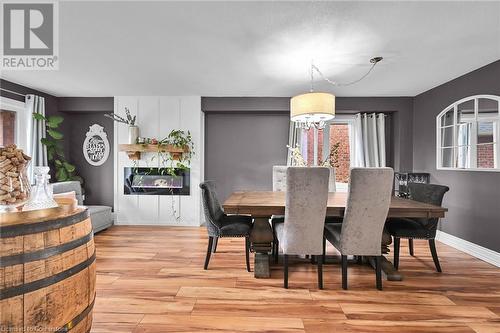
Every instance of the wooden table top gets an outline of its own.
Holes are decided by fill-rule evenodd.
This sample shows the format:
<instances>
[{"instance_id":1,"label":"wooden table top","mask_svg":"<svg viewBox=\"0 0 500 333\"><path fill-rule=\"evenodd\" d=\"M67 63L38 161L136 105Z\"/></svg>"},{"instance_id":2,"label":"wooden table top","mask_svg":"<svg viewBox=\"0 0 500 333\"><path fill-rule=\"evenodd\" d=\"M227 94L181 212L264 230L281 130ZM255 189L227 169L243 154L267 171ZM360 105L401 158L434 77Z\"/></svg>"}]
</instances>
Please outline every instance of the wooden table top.
<instances>
[{"instance_id":1,"label":"wooden table top","mask_svg":"<svg viewBox=\"0 0 500 333\"><path fill-rule=\"evenodd\" d=\"M285 192L261 191L246 191L242 192L235 192L224 202L223 207L226 213L231 214L247 214L256 217L265 217L273 215L284 215L285 209ZM392 197L388 217L412 217L429 218L433 217L437 218L445 216L446 208L402 198L396 197ZM336 192L334 193L329 193L327 212L327 216L343 216L347 200L347 192Z\"/></svg>"}]
</instances>

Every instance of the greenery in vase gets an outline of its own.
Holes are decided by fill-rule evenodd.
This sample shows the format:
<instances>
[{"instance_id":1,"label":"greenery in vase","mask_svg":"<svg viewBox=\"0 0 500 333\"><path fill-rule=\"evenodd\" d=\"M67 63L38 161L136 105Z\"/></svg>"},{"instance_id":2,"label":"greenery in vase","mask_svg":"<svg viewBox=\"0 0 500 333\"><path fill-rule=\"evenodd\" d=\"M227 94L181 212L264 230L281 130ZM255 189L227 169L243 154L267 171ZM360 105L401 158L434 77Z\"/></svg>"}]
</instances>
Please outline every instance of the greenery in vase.
<instances>
[{"instance_id":1,"label":"greenery in vase","mask_svg":"<svg viewBox=\"0 0 500 333\"><path fill-rule=\"evenodd\" d=\"M301 167L305 167L307 166L307 162L304 158L300 150L300 146L298 145L292 148L288 144L287 147L291 154L291 165L294 166Z\"/></svg>"},{"instance_id":2,"label":"greenery in vase","mask_svg":"<svg viewBox=\"0 0 500 333\"><path fill-rule=\"evenodd\" d=\"M131 126L135 126L136 121L136 117L135 114L132 118L130 111L126 106L125 108L126 118L124 118L117 114L113 113L105 114L104 116L113 120L119 123L123 123L128 125Z\"/></svg>"},{"instance_id":3,"label":"greenery in vase","mask_svg":"<svg viewBox=\"0 0 500 333\"><path fill-rule=\"evenodd\" d=\"M337 142L331 147L329 155L321 164L323 166L338 168L340 167L339 159L338 154L339 156L339 152L340 142Z\"/></svg>"},{"instance_id":4,"label":"greenery in vase","mask_svg":"<svg viewBox=\"0 0 500 333\"><path fill-rule=\"evenodd\" d=\"M46 132L48 136L40 140L42 144L46 146L47 150L47 159L55 166L55 177L58 182L75 180L83 184L83 178L77 175L76 174L76 169L74 165L69 163L65 158L61 142L64 137L62 133L58 131L59 126L65 119L61 116L50 116L46 117L38 113L34 113L33 118L38 121L45 121Z\"/></svg>"},{"instance_id":5,"label":"greenery in vase","mask_svg":"<svg viewBox=\"0 0 500 333\"><path fill-rule=\"evenodd\" d=\"M331 148L328 156L325 160L320 163L320 166L337 168L340 166L338 158L340 142L336 142ZM287 147L291 153L291 165L293 166L304 167L308 166L307 161L303 156L300 150L300 146L298 144L293 148L287 145Z\"/></svg>"}]
</instances>

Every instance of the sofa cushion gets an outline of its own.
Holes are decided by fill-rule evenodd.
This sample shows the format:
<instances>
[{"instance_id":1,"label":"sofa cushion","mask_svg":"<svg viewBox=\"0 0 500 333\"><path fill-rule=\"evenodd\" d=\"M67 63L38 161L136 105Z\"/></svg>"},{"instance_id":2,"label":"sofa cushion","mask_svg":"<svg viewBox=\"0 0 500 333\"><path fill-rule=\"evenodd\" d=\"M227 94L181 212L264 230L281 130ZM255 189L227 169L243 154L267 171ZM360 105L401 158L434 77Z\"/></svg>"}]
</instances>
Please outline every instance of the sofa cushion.
<instances>
[{"instance_id":1,"label":"sofa cushion","mask_svg":"<svg viewBox=\"0 0 500 333\"><path fill-rule=\"evenodd\" d=\"M51 184L53 189L53 193L56 194L69 192L74 191L77 200L79 205L83 205L83 197L80 182L76 181L68 181L64 182L59 182Z\"/></svg>"},{"instance_id":2,"label":"sofa cushion","mask_svg":"<svg viewBox=\"0 0 500 333\"><path fill-rule=\"evenodd\" d=\"M53 198L57 198L72 199L76 200L76 195L75 191L71 191L69 192L54 193L53 195Z\"/></svg>"},{"instance_id":3,"label":"sofa cushion","mask_svg":"<svg viewBox=\"0 0 500 333\"><path fill-rule=\"evenodd\" d=\"M95 233L107 228L113 224L113 220L112 211L111 207L107 206L87 206L89 211L92 224Z\"/></svg>"}]
</instances>

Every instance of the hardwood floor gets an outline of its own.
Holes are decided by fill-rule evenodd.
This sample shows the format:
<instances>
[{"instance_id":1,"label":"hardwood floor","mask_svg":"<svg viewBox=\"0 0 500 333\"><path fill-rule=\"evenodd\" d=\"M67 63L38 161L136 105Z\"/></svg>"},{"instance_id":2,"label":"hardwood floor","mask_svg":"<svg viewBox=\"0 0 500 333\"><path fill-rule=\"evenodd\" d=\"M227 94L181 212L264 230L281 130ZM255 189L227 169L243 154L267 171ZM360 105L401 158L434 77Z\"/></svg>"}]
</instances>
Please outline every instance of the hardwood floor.
<instances>
[{"instance_id":1,"label":"hardwood floor","mask_svg":"<svg viewBox=\"0 0 500 333\"><path fill-rule=\"evenodd\" d=\"M375 290L375 274L369 267L353 264L349 266L349 291L341 291L340 265L324 265L324 291L317 290L316 267L305 263L291 264L289 276L290 290L282 289L283 270L281 266L272 266L272 279L256 279L245 268L244 239L221 239L207 271L203 270L207 239L205 228L116 226L96 235L97 261L97 294L92 332L134 333L173 332L325 332L466 332L488 333L500 332L500 269L437 242L443 273L436 273L426 241L415 241L415 257L409 257L407 243L402 241L400 267L406 278L403 282L384 281L384 291ZM328 247L329 255L334 253L333 247Z\"/></svg>"}]
</instances>

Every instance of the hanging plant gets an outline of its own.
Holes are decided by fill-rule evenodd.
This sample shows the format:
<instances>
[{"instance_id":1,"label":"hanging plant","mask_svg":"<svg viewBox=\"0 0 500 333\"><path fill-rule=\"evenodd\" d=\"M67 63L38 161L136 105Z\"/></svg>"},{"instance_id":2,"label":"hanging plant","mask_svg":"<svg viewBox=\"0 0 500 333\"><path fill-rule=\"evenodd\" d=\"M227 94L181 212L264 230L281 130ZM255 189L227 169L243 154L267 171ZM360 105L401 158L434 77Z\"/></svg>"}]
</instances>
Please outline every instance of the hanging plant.
<instances>
[{"instance_id":1,"label":"hanging plant","mask_svg":"<svg viewBox=\"0 0 500 333\"><path fill-rule=\"evenodd\" d=\"M45 145L47 149L47 159L55 166L55 177L58 182L67 181L78 181L83 185L83 178L77 175L76 174L76 167L65 159L64 153L61 143L64 137L62 133L58 130L60 125L65 119L61 116L50 116L46 117L38 113L33 113L33 118L38 121L45 121L46 132L48 136L40 140L41 144Z\"/></svg>"},{"instance_id":2,"label":"hanging plant","mask_svg":"<svg viewBox=\"0 0 500 333\"><path fill-rule=\"evenodd\" d=\"M189 169L192 158L195 154L194 147L194 143L190 131L178 130L172 130L166 137L156 143L161 148L161 146L171 146L183 150L183 153L172 153L163 151L159 148L157 153L150 158L145 160L146 167L150 169L143 174L146 175L151 175L155 170L155 168L150 166L150 163L158 162L158 174L165 176L178 177L181 172ZM181 218L175 207L173 188L169 188L170 194L172 214L177 221ZM138 161L133 161L133 173L139 176L138 173ZM147 142L142 145L146 146Z\"/></svg>"},{"instance_id":3,"label":"hanging plant","mask_svg":"<svg viewBox=\"0 0 500 333\"><path fill-rule=\"evenodd\" d=\"M179 159L175 160L173 154L166 152L160 152L159 157L162 164L166 166L168 174L174 176L176 169L184 170L188 169L191 162L192 157L194 154L194 145L190 131L176 130L172 130L165 138L159 141L159 145L170 145L176 148L182 149L185 151L179 155Z\"/></svg>"},{"instance_id":4,"label":"hanging plant","mask_svg":"<svg viewBox=\"0 0 500 333\"><path fill-rule=\"evenodd\" d=\"M160 141L159 144L166 145L172 145L173 147L182 149L185 151L179 156L179 160L176 161L171 153L161 153L161 163L166 166L165 171L168 175L174 177L178 176L178 172L189 169L192 157L194 154L194 145L190 131L176 130L172 130L169 135ZM173 188L170 189L171 195L171 201L172 215L178 220L180 219L180 215L176 212L173 194Z\"/></svg>"}]
</instances>

